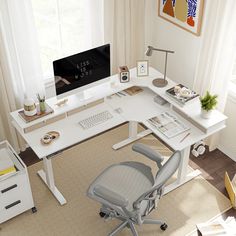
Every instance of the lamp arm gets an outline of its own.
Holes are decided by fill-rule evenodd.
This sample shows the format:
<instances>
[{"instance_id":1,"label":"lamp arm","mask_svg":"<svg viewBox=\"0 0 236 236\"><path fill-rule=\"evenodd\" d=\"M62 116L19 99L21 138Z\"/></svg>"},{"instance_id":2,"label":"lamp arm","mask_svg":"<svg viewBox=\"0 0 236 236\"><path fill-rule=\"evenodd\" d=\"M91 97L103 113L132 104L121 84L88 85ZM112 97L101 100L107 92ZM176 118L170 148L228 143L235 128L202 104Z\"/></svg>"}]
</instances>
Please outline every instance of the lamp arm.
<instances>
[{"instance_id":1,"label":"lamp arm","mask_svg":"<svg viewBox=\"0 0 236 236\"><path fill-rule=\"evenodd\" d=\"M170 53L174 53L174 51L161 49L155 48L152 47L152 50L164 52Z\"/></svg>"}]
</instances>

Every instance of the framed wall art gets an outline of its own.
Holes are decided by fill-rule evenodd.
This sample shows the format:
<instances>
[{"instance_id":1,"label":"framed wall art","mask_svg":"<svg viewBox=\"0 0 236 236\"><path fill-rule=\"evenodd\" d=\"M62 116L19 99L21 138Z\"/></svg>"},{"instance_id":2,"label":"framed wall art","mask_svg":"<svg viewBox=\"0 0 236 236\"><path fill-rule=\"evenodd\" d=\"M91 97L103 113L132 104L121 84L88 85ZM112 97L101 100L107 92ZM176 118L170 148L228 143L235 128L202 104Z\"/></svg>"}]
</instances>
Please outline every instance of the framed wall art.
<instances>
[{"instance_id":1,"label":"framed wall art","mask_svg":"<svg viewBox=\"0 0 236 236\"><path fill-rule=\"evenodd\" d=\"M148 76L149 72L149 65L148 60L141 60L143 61L139 60L141 61L137 61L137 74L138 78L140 76Z\"/></svg>"},{"instance_id":2,"label":"framed wall art","mask_svg":"<svg viewBox=\"0 0 236 236\"><path fill-rule=\"evenodd\" d=\"M172 23L181 28L198 36L200 35L202 18L203 12L204 0L158 0L158 15L162 18Z\"/></svg>"}]
</instances>

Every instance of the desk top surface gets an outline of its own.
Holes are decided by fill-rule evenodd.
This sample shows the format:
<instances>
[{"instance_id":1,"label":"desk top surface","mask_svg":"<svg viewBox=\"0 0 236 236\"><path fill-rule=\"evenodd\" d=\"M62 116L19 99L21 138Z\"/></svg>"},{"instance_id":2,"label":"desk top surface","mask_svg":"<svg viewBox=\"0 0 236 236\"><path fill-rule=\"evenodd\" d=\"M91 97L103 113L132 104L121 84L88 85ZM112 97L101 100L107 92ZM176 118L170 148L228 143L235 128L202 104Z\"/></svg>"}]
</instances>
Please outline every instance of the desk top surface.
<instances>
[{"instance_id":1,"label":"desk top surface","mask_svg":"<svg viewBox=\"0 0 236 236\"><path fill-rule=\"evenodd\" d=\"M77 95L70 96L66 105L62 107L56 107L55 104L57 102L56 98L47 99L47 103L54 109L54 113L46 117L30 123L31 124L24 123L22 119L18 116L18 111L11 113L13 123L22 136L40 158L51 155L62 150L94 136L109 129L128 121L137 121L144 124L148 128L149 128L166 143L175 150L181 150L186 147L191 145L217 131L223 128L224 124L211 130L211 132L206 134L172 110L171 111L181 120L190 126L190 135L187 139L180 143L186 132L179 135L173 138L169 139L158 131L153 129L147 121L150 118L170 109L170 105L161 106L155 103L153 100L157 93L172 105L178 107L178 109L196 122L207 128L223 121L228 117L217 111L213 118L208 120L200 118L200 102L197 100L189 106L181 107L166 95L165 91L169 88L173 87L176 83L168 79L168 86L164 88L157 88L152 85L152 79L162 76L159 72L152 68L150 68L148 77L136 77L136 69L131 69L131 79L129 83L119 83L118 75L111 76L95 86L86 90L93 96L87 100L79 100ZM38 122L67 112L73 109L105 97L105 102L103 103L74 114L63 119L25 134L22 129ZM108 110L114 117L107 121L105 125L101 124L87 130L83 130L78 123L81 120L106 110ZM44 134L53 130L60 131L60 138L56 140L47 146L41 144L40 139ZM138 94L131 96L125 96L119 97L114 94L118 92L135 85L143 87L144 91ZM122 109L121 114L115 111L116 107Z\"/></svg>"}]
</instances>

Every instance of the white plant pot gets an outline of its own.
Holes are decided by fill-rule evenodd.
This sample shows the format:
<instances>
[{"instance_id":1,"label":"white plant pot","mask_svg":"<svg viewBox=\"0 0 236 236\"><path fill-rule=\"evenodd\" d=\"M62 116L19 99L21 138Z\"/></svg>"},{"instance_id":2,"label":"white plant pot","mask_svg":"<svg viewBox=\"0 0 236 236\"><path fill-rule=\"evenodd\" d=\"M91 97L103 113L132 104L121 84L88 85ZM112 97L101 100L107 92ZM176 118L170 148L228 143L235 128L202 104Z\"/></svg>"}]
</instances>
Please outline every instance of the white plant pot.
<instances>
[{"instance_id":1,"label":"white plant pot","mask_svg":"<svg viewBox=\"0 0 236 236\"><path fill-rule=\"evenodd\" d=\"M214 110L207 111L203 109L201 109L201 117L205 119L209 119L212 115L212 111Z\"/></svg>"}]
</instances>

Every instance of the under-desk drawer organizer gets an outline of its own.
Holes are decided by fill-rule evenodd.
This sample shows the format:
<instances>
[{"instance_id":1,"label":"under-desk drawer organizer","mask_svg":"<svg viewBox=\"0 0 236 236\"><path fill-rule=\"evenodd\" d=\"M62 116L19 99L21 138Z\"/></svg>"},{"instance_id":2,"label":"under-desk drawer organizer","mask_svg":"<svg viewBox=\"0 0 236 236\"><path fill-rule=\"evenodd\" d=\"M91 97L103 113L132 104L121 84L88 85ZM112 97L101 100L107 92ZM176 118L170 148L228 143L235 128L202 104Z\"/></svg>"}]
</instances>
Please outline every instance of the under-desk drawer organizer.
<instances>
[{"instance_id":1,"label":"under-desk drawer organizer","mask_svg":"<svg viewBox=\"0 0 236 236\"><path fill-rule=\"evenodd\" d=\"M5 141L0 143L0 150L5 148L7 154L7 158L11 158L17 171L3 175L0 176L0 223L4 222L17 215L27 210L32 209L34 213L36 211L33 200L27 169L25 165L7 141Z\"/></svg>"}]
</instances>

